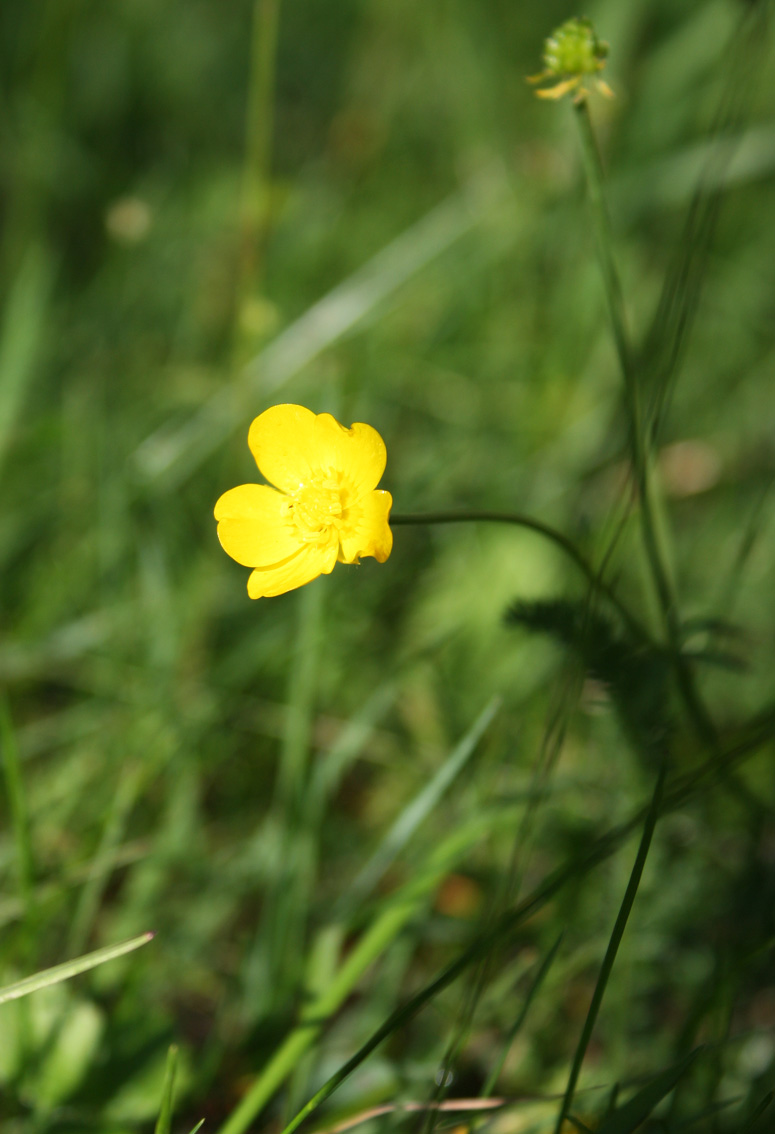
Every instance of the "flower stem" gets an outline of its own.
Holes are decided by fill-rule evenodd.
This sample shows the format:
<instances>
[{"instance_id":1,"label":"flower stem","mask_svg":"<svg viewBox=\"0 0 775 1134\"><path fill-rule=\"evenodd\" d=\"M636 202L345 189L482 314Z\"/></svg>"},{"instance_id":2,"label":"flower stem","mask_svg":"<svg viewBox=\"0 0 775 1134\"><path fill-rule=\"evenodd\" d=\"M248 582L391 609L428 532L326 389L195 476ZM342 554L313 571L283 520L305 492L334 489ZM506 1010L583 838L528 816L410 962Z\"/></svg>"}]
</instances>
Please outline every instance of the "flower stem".
<instances>
[{"instance_id":1,"label":"flower stem","mask_svg":"<svg viewBox=\"0 0 775 1134\"><path fill-rule=\"evenodd\" d=\"M614 258L610 224L605 194L603 169L586 98L574 103L574 114L578 126L598 254L611 325L623 379L624 401L629 427L635 485L638 493L641 534L679 691L688 711L696 736L707 748L714 749L717 745L716 729L695 687L693 676L682 652L681 629L677 600L672 579L666 566L656 516L648 441L648 425L643 416L638 370L627 326L622 287Z\"/></svg>"},{"instance_id":2,"label":"flower stem","mask_svg":"<svg viewBox=\"0 0 775 1134\"><path fill-rule=\"evenodd\" d=\"M574 104L574 112L579 131L598 255L611 325L623 380L625 407L630 435L635 480L639 496L642 536L666 629L672 640L676 605L670 580L662 560L652 502L649 463L637 372L627 324L621 283L613 254L611 230L605 195L603 169L586 98Z\"/></svg>"},{"instance_id":3,"label":"flower stem","mask_svg":"<svg viewBox=\"0 0 775 1134\"><path fill-rule=\"evenodd\" d=\"M610 221L605 198L603 167L590 116L587 100L583 98L573 104L576 121L580 132L582 153L599 259L616 347L625 384L625 392L629 402L631 418L639 417L638 392L633 358L626 318L622 287L613 254Z\"/></svg>"},{"instance_id":4,"label":"flower stem","mask_svg":"<svg viewBox=\"0 0 775 1134\"><path fill-rule=\"evenodd\" d=\"M543 522L522 514L487 510L483 511L437 512L409 514L391 514L390 525L430 525L451 523L488 522L510 524L534 531L555 544L570 558L585 576L595 590L602 594L618 612L632 633L641 641L649 641L648 633L609 586L567 536Z\"/></svg>"}]
</instances>

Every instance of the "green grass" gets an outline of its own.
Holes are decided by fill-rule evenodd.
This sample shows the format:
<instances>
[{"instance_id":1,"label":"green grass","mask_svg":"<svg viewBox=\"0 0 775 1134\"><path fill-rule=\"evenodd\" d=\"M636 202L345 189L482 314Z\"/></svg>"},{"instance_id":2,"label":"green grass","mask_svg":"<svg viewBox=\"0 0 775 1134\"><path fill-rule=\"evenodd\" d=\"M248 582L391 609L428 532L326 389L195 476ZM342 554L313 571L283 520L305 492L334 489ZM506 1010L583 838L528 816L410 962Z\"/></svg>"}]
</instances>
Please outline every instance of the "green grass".
<instances>
[{"instance_id":1,"label":"green grass","mask_svg":"<svg viewBox=\"0 0 775 1134\"><path fill-rule=\"evenodd\" d=\"M4 1134L180 1132L325 1131L357 1119L364 1132L456 1126L483 1134L562 1132L764 1134L774 1114L775 568L772 297L775 292L775 125L768 82L775 56L768 4L712 0L599 0L586 10L612 49L606 75L617 98L590 100L590 122L568 104L540 104L523 78L538 71L543 37L573 13L557 3L239 0L5 2L0 8L0 660L3 781L0 912L0 1007L0 1118ZM401 516L389 562L342 567L298 592L250 603L244 570L219 549L211 509L222 491L257 477L245 440L252 417L281 400L376 426L388 445L387 487ZM517 523L435 522L482 512L511 515ZM121 945L154 930L147 947L120 956Z\"/></svg>"}]
</instances>

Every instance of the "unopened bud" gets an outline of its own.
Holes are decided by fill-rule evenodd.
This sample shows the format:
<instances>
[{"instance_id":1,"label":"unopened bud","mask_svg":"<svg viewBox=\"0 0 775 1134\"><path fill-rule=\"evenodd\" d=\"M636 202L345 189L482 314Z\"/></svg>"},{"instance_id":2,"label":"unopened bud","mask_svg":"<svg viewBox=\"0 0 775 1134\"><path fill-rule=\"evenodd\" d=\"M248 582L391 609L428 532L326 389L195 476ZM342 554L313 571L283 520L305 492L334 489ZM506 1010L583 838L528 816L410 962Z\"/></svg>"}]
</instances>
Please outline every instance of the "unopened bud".
<instances>
[{"instance_id":1,"label":"unopened bud","mask_svg":"<svg viewBox=\"0 0 775 1134\"><path fill-rule=\"evenodd\" d=\"M584 82L591 78L596 88L610 98L613 93L599 75L605 66L609 49L608 44L598 38L591 21L587 18L572 18L563 23L545 40L543 56L544 70L539 74L529 78L529 82L537 83L552 80L554 85L537 90L537 96L543 98L558 99L571 92L576 103L583 102L588 93Z\"/></svg>"}]
</instances>

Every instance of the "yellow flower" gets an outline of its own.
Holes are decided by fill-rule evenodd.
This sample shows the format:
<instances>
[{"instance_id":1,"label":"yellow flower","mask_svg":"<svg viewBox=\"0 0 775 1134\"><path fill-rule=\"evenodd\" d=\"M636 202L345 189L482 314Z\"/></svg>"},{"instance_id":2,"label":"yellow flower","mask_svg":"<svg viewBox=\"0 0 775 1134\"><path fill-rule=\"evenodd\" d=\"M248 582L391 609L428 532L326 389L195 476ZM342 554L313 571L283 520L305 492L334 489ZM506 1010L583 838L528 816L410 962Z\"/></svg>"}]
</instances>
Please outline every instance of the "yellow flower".
<instances>
[{"instance_id":1,"label":"yellow flower","mask_svg":"<svg viewBox=\"0 0 775 1134\"><path fill-rule=\"evenodd\" d=\"M261 473L271 485L245 484L223 493L215 507L219 539L226 553L242 565L254 568L247 583L250 598L275 596L301 586L323 574L331 573L336 562L357 563L360 556L371 556L384 563L392 550L392 533L387 521L393 500L389 492L375 489L385 469L386 451L382 438L371 426L356 422L348 430L327 413L316 415L302 406L286 404L269 408L252 422L247 441Z\"/></svg>"}]
</instances>

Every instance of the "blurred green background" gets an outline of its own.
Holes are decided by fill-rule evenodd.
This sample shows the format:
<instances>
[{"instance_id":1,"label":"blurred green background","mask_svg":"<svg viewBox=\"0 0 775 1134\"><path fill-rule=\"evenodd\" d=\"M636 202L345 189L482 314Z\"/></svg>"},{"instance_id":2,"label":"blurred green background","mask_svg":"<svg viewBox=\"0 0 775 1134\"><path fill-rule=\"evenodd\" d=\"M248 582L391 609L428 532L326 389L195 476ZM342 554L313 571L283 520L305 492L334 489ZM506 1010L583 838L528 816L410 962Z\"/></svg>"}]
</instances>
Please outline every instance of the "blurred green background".
<instances>
[{"instance_id":1,"label":"blurred green background","mask_svg":"<svg viewBox=\"0 0 775 1134\"><path fill-rule=\"evenodd\" d=\"M397 527L391 559L337 570L301 591L251 604L245 571L219 549L211 508L223 490L258 478L245 441L252 417L283 400L372 425L385 437L395 510L497 509L523 512L561 529L599 565L641 621L661 633L627 482L627 437L571 106L538 102L524 77L539 71L543 37L574 12L555 0L282 0L271 81L273 0L4 0L0 8L0 535L5 782L0 849L1 982L152 928L153 944L78 981L0 1008L0 1109L4 1131L149 1131L156 1117L168 1044L180 1045L177 1129L217 1129L361 936L414 884L408 911L256 1122L276 1130L397 1006L428 983L493 917L649 799L654 777L599 666L503 619L514 601L585 599L585 582L557 549L530 531L492 526ZM723 742L734 743L772 700L775 657L775 382L775 120L770 82L775 52L764 5L717 0L600 0L585 7L612 49L606 76L617 97L590 105L608 174L613 236L635 338L643 342L669 273L690 325L656 453L664 541L699 685ZM775 1084L775 782L772 740L765 737L747 761L662 819L582 1074L577 1114L599 1114L613 1083L638 1084L703 1042L707 1045L653 1130L768 1130L755 1109ZM511 1098L561 1092L636 849L631 842L571 886L389 1038L312 1120L317 1130L378 1103L477 1096L504 1057L494 1093ZM663 704L679 776L704 758L673 694ZM552 1130L557 1104L508 1108L486 1123L501 1132ZM719 212L689 258L686 217L711 203ZM563 936L513 1044L508 1035L560 931ZM423 1123L416 1115L375 1119L369 1130Z\"/></svg>"}]
</instances>

